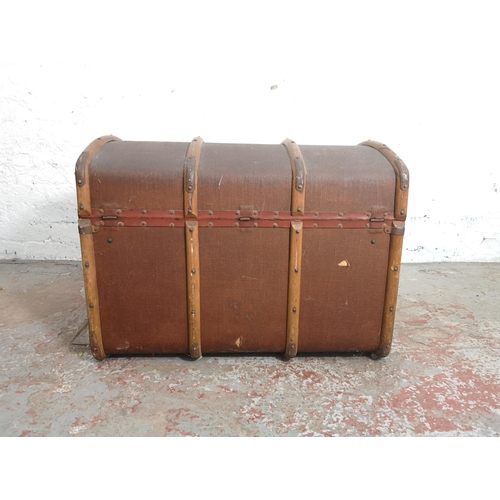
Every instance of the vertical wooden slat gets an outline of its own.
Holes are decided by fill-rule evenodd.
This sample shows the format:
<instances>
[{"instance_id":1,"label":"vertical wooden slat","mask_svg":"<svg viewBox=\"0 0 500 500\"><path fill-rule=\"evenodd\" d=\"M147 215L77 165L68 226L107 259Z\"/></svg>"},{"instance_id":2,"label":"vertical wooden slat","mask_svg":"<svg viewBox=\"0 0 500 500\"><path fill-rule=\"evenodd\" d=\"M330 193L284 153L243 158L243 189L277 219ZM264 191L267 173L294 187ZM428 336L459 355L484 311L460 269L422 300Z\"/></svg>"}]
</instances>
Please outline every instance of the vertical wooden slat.
<instances>
[{"instance_id":1,"label":"vertical wooden slat","mask_svg":"<svg viewBox=\"0 0 500 500\"><path fill-rule=\"evenodd\" d=\"M295 216L303 216L305 209L305 194L307 170L299 147L292 139L287 139L281 143L286 148L290 161L292 172L291 213Z\"/></svg>"},{"instance_id":2,"label":"vertical wooden slat","mask_svg":"<svg viewBox=\"0 0 500 500\"><path fill-rule=\"evenodd\" d=\"M391 234L390 239L389 258L383 316L382 323L380 345L378 350L374 355L377 357L385 357L390 353L393 335L397 302L403 243L403 234ZM404 230L404 222L395 222L392 224L397 228Z\"/></svg>"},{"instance_id":3,"label":"vertical wooden slat","mask_svg":"<svg viewBox=\"0 0 500 500\"><path fill-rule=\"evenodd\" d=\"M298 351L299 329L300 300L302 263L302 243L303 225L302 221L292 221L290 232L290 249L289 264L288 287L287 333L285 357L290 358L295 357Z\"/></svg>"},{"instance_id":4,"label":"vertical wooden slat","mask_svg":"<svg viewBox=\"0 0 500 500\"><path fill-rule=\"evenodd\" d=\"M187 271L187 295L188 317L189 346L190 356L195 359L200 358L202 354L201 349L200 310L200 270L198 221L186 221L186 249Z\"/></svg>"},{"instance_id":5,"label":"vertical wooden slat","mask_svg":"<svg viewBox=\"0 0 500 500\"><path fill-rule=\"evenodd\" d=\"M79 228L84 277L84 284L89 328L90 346L93 356L98 360L103 360L106 356L103 345L101 327L99 302L92 227L90 220L86 219L79 219ZM89 170L91 161L103 146L109 142L122 141L117 137L111 135L100 137L87 146L78 159L76 163L75 173L77 190L78 217L85 217L90 216L92 211L91 200Z\"/></svg>"},{"instance_id":6,"label":"vertical wooden slat","mask_svg":"<svg viewBox=\"0 0 500 500\"><path fill-rule=\"evenodd\" d=\"M186 218L196 218L198 214L197 203L197 175L203 140L201 137L195 137L189 145L184 164L184 214Z\"/></svg>"},{"instance_id":7,"label":"vertical wooden slat","mask_svg":"<svg viewBox=\"0 0 500 500\"><path fill-rule=\"evenodd\" d=\"M103 345L101 329L100 312L95 259L93 235L90 220L81 220L79 224L80 232L80 238L84 279L84 283L87 311L89 326L90 348L93 355L97 360L105 359L106 355Z\"/></svg>"}]
</instances>

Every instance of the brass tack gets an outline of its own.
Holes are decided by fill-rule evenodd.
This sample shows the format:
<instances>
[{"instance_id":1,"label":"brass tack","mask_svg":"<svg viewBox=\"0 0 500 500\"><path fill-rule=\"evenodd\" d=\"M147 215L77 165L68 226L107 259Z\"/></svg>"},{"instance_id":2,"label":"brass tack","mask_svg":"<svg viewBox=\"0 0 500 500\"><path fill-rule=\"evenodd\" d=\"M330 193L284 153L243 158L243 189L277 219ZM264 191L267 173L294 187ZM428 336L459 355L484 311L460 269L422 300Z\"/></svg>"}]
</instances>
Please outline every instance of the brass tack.
<instances>
[{"instance_id":1,"label":"brass tack","mask_svg":"<svg viewBox=\"0 0 500 500\"><path fill-rule=\"evenodd\" d=\"M370 224L368 223L364 225L368 228L370 227Z\"/></svg>"},{"instance_id":2,"label":"brass tack","mask_svg":"<svg viewBox=\"0 0 500 500\"><path fill-rule=\"evenodd\" d=\"M297 310L296 307L293 307L292 311L294 312L292 313L296 313Z\"/></svg>"},{"instance_id":3,"label":"brass tack","mask_svg":"<svg viewBox=\"0 0 500 500\"><path fill-rule=\"evenodd\" d=\"M113 241L113 239L112 238L108 238L107 241L108 243L112 243Z\"/></svg>"},{"instance_id":4,"label":"brass tack","mask_svg":"<svg viewBox=\"0 0 500 500\"><path fill-rule=\"evenodd\" d=\"M398 271L399 267L398 269L398 266L395 266L394 269L394 271Z\"/></svg>"},{"instance_id":5,"label":"brass tack","mask_svg":"<svg viewBox=\"0 0 500 500\"><path fill-rule=\"evenodd\" d=\"M104 209L99 209L99 213L102 214L104 214Z\"/></svg>"},{"instance_id":6,"label":"brass tack","mask_svg":"<svg viewBox=\"0 0 500 500\"><path fill-rule=\"evenodd\" d=\"M236 210L235 213L236 215L240 215L240 210Z\"/></svg>"},{"instance_id":7,"label":"brass tack","mask_svg":"<svg viewBox=\"0 0 500 500\"><path fill-rule=\"evenodd\" d=\"M170 215L174 215L175 213L175 211L174 210L170 210L169 213Z\"/></svg>"},{"instance_id":8,"label":"brass tack","mask_svg":"<svg viewBox=\"0 0 500 500\"><path fill-rule=\"evenodd\" d=\"M390 307L390 311L393 312L394 312L394 307Z\"/></svg>"},{"instance_id":9,"label":"brass tack","mask_svg":"<svg viewBox=\"0 0 500 500\"><path fill-rule=\"evenodd\" d=\"M208 225L208 227L213 227L213 222L209 222Z\"/></svg>"},{"instance_id":10,"label":"brass tack","mask_svg":"<svg viewBox=\"0 0 500 500\"><path fill-rule=\"evenodd\" d=\"M300 234L300 230L296 230L296 234Z\"/></svg>"},{"instance_id":11,"label":"brass tack","mask_svg":"<svg viewBox=\"0 0 500 500\"><path fill-rule=\"evenodd\" d=\"M142 221L141 224L144 228L147 224L145 221Z\"/></svg>"},{"instance_id":12,"label":"brass tack","mask_svg":"<svg viewBox=\"0 0 500 500\"><path fill-rule=\"evenodd\" d=\"M191 273L194 274L196 274L196 269L192 269Z\"/></svg>"},{"instance_id":13,"label":"brass tack","mask_svg":"<svg viewBox=\"0 0 500 500\"><path fill-rule=\"evenodd\" d=\"M208 213L209 216L213 216L213 211L211 210L209 210Z\"/></svg>"},{"instance_id":14,"label":"brass tack","mask_svg":"<svg viewBox=\"0 0 500 500\"><path fill-rule=\"evenodd\" d=\"M99 221L99 225L102 226L104 226L104 221Z\"/></svg>"},{"instance_id":15,"label":"brass tack","mask_svg":"<svg viewBox=\"0 0 500 500\"><path fill-rule=\"evenodd\" d=\"M371 241L371 244L375 244L376 242L375 238L374 240L373 238Z\"/></svg>"},{"instance_id":16,"label":"brass tack","mask_svg":"<svg viewBox=\"0 0 500 500\"><path fill-rule=\"evenodd\" d=\"M253 227L257 228L258 227L258 223L254 223L253 226Z\"/></svg>"},{"instance_id":17,"label":"brass tack","mask_svg":"<svg viewBox=\"0 0 500 500\"><path fill-rule=\"evenodd\" d=\"M338 228L341 229L343 228L343 225L342 224L338 224Z\"/></svg>"},{"instance_id":18,"label":"brass tack","mask_svg":"<svg viewBox=\"0 0 500 500\"><path fill-rule=\"evenodd\" d=\"M90 303L89 306L89 308L92 308L90 309L94 308L94 304L92 303Z\"/></svg>"},{"instance_id":19,"label":"brass tack","mask_svg":"<svg viewBox=\"0 0 500 500\"><path fill-rule=\"evenodd\" d=\"M239 227L239 223L237 221L235 224L235 227Z\"/></svg>"},{"instance_id":20,"label":"brass tack","mask_svg":"<svg viewBox=\"0 0 500 500\"><path fill-rule=\"evenodd\" d=\"M145 210L142 210L142 214L147 214L147 210L143 209Z\"/></svg>"},{"instance_id":21,"label":"brass tack","mask_svg":"<svg viewBox=\"0 0 500 500\"><path fill-rule=\"evenodd\" d=\"M314 216L317 216L315 217L319 216L319 212L315 211L317 212L314 212Z\"/></svg>"},{"instance_id":22,"label":"brass tack","mask_svg":"<svg viewBox=\"0 0 500 500\"><path fill-rule=\"evenodd\" d=\"M297 273L299 272L299 269L297 267L293 270Z\"/></svg>"},{"instance_id":23,"label":"brass tack","mask_svg":"<svg viewBox=\"0 0 500 500\"><path fill-rule=\"evenodd\" d=\"M175 227L175 224L174 223L170 223L169 226L171 228Z\"/></svg>"},{"instance_id":24,"label":"brass tack","mask_svg":"<svg viewBox=\"0 0 500 500\"><path fill-rule=\"evenodd\" d=\"M313 228L317 228L318 226L317 222L316 224L315 222L313 225Z\"/></svg>"},{"instance_id":25,"label":"brass tack","mask_svg":"<svg viewBox=\"0 0 500 500\"><path fill-rule=\"evenodd\" d=\"M400 215L404 215L405 213L404 209L403 211L402 209L400 212Z\"/></svg>"},{"instance_id":26,"label":"brass tack","mask_svg":"<svg viewBox=\"0 0 500 500\"><path fill-rule=\"evenodd\" d=\"M255 216L259 215L258 214L258 211L255 210L251 213Z\"/></svg>"},{"instance_id":27,"label":"brass tack","mask_svg":"<svg viewBox=\"0 0 500 500\"><path fill-rule=\"evenodd\" d=\"M119 215L123 212L119 209L117 209L116 212L117 215Z\"/></svg>"},{"instance_id":28,"label":"brass tack","mask_svg":"<svg viewBox=\"0 0 500 500\"><path fill-rule=\"evenodd\" d=\"M297 210L298 212L302 212L302 207L298 207Z\"/></svg>"},{"instance_id":29,"label":"brass tack","mask_svg":"<svg viewBox=\"0 0 500 500\"><path fill-rule=\"evenodd\" d=\"M89 266L89 262L86 262L85 265L86 268L90 267Z\"/></svg>"},{"instance_id":30,"label":"brass tack","mask_svg":"<svg viewBox=\"0 0 500 500\"><path fill-rule=\"evenodd\" d=\"M366 212L366 216L369 217L371 217L372 213L371 215L371 212Z\"/></svg>"},{"instance_id":31,"label":"brass tack","mask_svg":"<svg viewBox=\"0 0 500 500\"><path fill-rule=\"evenodd\" d=\"M78 181L78 184L82 184L82 180L80 178Z\"/></svg>"},{"instance_id":32,"label":"brass tack","mask_svg":"<svg viewBox=\"0 0 500 500\"><path fill-rule=\"evenodd\" d=\"M273 228L277 228L278 226L278 224L277 223L273 223Z\"/></svg>"},{"instance_id":33,"label":"brass tack","mask_svg":"<svg viewBox=\"0 0 500 500\"><path fill-rule=\"evenodd\" d=\"M344 213L343 212L339 212L339 216L342 217L343 217Z\"/></svg>"},{"instance_id":34,"label":"brass tack","mask_svg":"<svg viewBox=\"0 0 500 500\"><path fill-rule=\"evenodd\" d=\"M194 231L194 227L192 226L191 227L190 225L189 230L191 233Z\"/></svg>"},{"instance_id":35,"label":"brass tack","mask_svg":"<svg viewBox=\"0 0 500 500\"><path fill-rule=\"evenodd\" d=\"M274 211L274 215L277 216L279 215L279 211Z\"/></svg>"},{"instance_id":36,"label":"brass tack","mask_svg":"<svg viewBox=\"0 0 500 500\"><path fill-rule=\"evenodd\" d=\"M124 225L124 223L122 222L118 222L118 226L121 227L125 226Z\"/></svg>"},{"instance_id":37,"label":"brass tack","mask_svg":"<svg viewBox=\"0 0 500 500\"><path fill-rule=\"evenodd\" d=\"M84 209L84 205L82 204L81 203L79 207L81 211L82 210Z\"/></svg>"},{"instance_id":38,"label":"brass tack","mask_svg":"<svg viewBox=\"0 0 500 500\"><path fill-rule=\"evenodd\" d=\"M188 209L188 214L192 214L192 209Z\"/></svg>"}]
</instances>

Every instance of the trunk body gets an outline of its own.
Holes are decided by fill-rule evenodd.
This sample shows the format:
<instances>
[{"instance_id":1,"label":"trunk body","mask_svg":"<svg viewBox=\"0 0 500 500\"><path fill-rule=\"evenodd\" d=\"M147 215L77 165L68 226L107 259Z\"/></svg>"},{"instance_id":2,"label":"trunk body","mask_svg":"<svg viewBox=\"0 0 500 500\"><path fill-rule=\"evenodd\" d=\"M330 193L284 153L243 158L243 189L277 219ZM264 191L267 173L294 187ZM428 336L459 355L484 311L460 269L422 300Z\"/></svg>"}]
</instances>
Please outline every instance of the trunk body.
<instances>
[{"instance_id":1,"label":"trunk body","mask_svg":"<svg viewBox=\"0 0 500 500\"><path fill-rule=\"evenodd\" d=\"M370 141L357 146L299 146L289 139L280 145L204 144L200 137L189 143L130 142L110 136L96 139L78 158L76 174L83 262L92 351L97 359L116 354L188 353L197 358L203 353L281 353L290 358L301 352L366 352L384 356L389 353L395 312L408 189L408 172L403 162L384 145Z\"/></svg>"}]
</instances>

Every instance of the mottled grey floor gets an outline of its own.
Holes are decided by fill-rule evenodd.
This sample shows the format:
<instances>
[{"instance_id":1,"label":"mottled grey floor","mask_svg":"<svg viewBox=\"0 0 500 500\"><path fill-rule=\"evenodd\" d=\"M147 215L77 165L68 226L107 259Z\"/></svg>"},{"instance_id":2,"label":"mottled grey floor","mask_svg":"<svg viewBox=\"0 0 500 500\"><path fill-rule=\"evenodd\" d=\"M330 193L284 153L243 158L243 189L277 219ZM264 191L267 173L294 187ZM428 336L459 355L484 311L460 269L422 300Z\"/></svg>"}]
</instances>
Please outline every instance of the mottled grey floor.
<instances>
[{"instance_id":1,"label":"mottled grey floor","mask_svg":"<svg viewBox=\"0 0 500 500\"><path fill-rule=\"evenodd\" d=\"M0 436L109 436L130 435L153 436L340 436L407 435L500 436L500 264L423 264L403 266L393 351L389 357L378 361L363 357L299 357L288 363L275 356L207 357L195 362L183 357L117 358L96 362L85 344L85 309L80 264L59 262L5 262L0 262Z\"/></svg>"}]
</instances>

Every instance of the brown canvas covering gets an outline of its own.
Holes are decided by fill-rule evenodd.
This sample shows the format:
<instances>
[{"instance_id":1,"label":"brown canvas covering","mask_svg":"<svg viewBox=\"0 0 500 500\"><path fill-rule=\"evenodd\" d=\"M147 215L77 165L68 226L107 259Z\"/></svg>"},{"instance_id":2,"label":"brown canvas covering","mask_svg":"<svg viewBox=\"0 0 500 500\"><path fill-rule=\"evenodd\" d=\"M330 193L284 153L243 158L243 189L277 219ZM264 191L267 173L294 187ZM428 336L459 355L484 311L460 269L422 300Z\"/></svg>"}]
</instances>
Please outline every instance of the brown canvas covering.
<instances>
[{"instance_id":1,"label":"brown canvas covering","mask_svg":"<svg viewBox=\"0 0 500 500\"><path fill-rule=\"evenodd\" d=\"M299 146L289 140L279 145L210 144L197 137L192 143L144 142L121 141L109 135L93 142L78 159L76 174L85 282L93 354L99 359L114 354L190 353L195 358L208 353L282 353L289 357L306 352L370 352L383 356L389 354L394 319L408 189L408 172L403 162L383 144L371 142L356 146Z\"/></svg>"}]
</instances>

